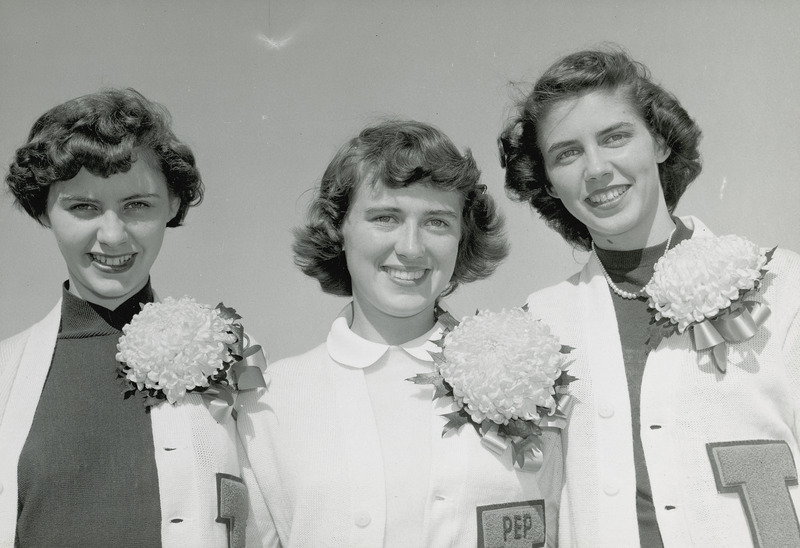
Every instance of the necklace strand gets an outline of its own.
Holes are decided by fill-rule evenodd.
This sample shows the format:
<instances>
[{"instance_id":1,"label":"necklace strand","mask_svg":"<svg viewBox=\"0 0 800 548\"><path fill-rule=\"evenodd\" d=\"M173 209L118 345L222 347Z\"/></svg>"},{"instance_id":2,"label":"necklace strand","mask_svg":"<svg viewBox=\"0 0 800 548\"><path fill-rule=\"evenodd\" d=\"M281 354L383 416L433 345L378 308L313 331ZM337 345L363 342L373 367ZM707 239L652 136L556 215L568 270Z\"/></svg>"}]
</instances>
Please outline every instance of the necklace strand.
<instances>
[{"instance_id":1,"label":"necklace strand","mask_svg":"<svg viewBox=\"0 0 800 548\"><path fill-rule=\"evenodd\" d=\"M596 257L600 266L602 272L609 286L614 293L625 299L634 299L639 298L644 291L646 286L649 284L650 280L637 292L629 292L618 287L610 277L598 255L595 246L594 241L591 242L592 250ZM673 229L669 236L664 253L662 257L666 254L670 247L671 241L676 229Z\"/></svg>"}]
</instances>

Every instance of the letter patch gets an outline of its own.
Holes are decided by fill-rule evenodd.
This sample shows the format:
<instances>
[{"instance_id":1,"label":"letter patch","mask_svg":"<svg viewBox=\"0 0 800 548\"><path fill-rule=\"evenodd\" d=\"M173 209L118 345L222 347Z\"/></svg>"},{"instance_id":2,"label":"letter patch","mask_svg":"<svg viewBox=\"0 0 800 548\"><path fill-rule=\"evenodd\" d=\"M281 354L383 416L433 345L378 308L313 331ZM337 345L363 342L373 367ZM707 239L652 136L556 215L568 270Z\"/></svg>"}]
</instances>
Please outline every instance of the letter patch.
<instances>
[{"instance_id":1,"label":"letter patch","mask_svg":"<svg viewBox=\"0 0 800 548\"><path fill-rule=\"evenodd\" d=\"M790 546L800 546L800 527L788 486L798 484L798 475L791 451L786 442L777 440L745 440L706 444L719 493L738 493L748 520L754 545L759 548Z\"/></svg>"},{"instance_id":2,"label":"letter patch","mask_svg":"<svg viewBox=\"0 0 800 548\"><path fill-rule=\"evenodd\" d=\"M244 548L246 539L246 526L249 510L249 503L246 486L240 478L227 474L217 473L218 515L216 521L227 525L228 533L228 548Z\"/></svg>"},{"instance_id":3,"label":"letter patch","mask_svg":"<svg viewBox=\"0 0 800 548\"><path fill-rule=\"evenodd\" d=\"M544 499L482 506L477 507L478 548L536 548L545 546L546 540L545 509Z\"/></svg>"}]
</instances>

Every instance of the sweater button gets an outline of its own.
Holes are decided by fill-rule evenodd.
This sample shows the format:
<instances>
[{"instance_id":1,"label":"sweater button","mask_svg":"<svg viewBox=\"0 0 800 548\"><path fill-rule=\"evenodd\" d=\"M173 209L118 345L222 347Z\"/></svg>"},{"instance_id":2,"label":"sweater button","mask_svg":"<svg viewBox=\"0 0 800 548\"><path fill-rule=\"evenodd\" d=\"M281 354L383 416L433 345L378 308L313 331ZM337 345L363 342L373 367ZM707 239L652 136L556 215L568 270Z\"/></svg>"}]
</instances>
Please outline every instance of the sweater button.
<instances>
[{"instance_id":1,"label":"sweater button","mask_svg":"<svg viewBox=\"0 0 800 548\"><path fill-rule=\"evenodd\" d=\"M604 403L599 405L598 409L598 413L601 418L607 419L613 417L614 413L614 407L610 404Z\"/></svg>"},{"instance_id":2,"label":"sweater button","mask_svg":"<svg viewBox=\"0 0 800 548\"><path fill-rule=\"evenodd\" d=\"M367 526L371 523L371 517L369 513L365 511L363 511L356 514L355 519L355 524L359 527L363 528Z\"/></svg>"},{"instance_id":3,"label":"sweater button","mask_svg":"<svg viewBox=\"0 0 800 548\"><path fill-rule=\"evenodd\" d=\"M618 494L619 492L619 487L615 484L614 484L609 483L604 485L603 490L606 495L610 496L614 496Z\"/></svg>"}]
</instances>

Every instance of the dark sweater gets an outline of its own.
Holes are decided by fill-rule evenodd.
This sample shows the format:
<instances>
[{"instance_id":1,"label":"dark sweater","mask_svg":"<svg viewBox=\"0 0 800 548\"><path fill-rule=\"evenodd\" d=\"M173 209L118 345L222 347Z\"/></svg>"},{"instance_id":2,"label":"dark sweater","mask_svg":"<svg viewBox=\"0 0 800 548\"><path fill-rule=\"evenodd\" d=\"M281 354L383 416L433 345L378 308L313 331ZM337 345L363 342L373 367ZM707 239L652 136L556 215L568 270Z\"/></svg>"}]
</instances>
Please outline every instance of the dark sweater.
<instances>
[{"instance_id":1,"label":"dark sweater","mask_svg":"<svg viewBox=\"0 0 800 548\"><path fill-rule=\"evenodd\" d=\"M648 352L647 343L650 333L650 321L653 313L648 307L646 298L624 299L609 289L614 305L619 331L628 385L631 409L632 429L637 488L637 509L641 547L663 547L656 518L651 489L640 434L640 406L641 386ZM637 292L651 279L655 263L665 254L665 242L656 246L630 251L615 251L596 248L597 255L611 278L620 289L631 292ZM670 248L691 237L692 232L678 219L674 219L677 227L670 244Z\"/></svg>"},{"instance_id":2,"label":"dark sweater","mask_svg":"<svg viewBox=\"0 0 800 548\"><path fill-rule=\"evenodd\" d=\"M151 302L154 298L149 284L112 312L70 294L64 285L61 324L50 369L18 465L18 510L16 546L35 547L157 547L161 545L161 511L150 416L138 398L124 399L121 383L117 376L116 345L123 327L140 309L140 303Z\"/></svg>"}]
</instances>

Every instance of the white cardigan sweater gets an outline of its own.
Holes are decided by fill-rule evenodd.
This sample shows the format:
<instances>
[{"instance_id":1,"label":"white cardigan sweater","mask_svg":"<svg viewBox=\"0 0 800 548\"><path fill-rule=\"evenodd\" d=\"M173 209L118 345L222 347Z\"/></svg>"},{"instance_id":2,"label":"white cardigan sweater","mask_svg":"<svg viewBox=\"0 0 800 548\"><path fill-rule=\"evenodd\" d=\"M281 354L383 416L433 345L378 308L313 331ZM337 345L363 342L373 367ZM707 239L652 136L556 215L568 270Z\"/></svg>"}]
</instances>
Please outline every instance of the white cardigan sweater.
<instances>
[{"instance_id":1,"label":"white cardigan sweater","mask_svg":"<svg viewBox=\"0 0 800 548\"><path fill-rule=\"evenodd\" d=\"M215 421L197 394L187 394L187 398L178 405L159 404L151 409L151 417L162 517L161 534L163 547L243 547L246 533L240 525L243 517L255 527L248 528L248 546L261 544L255 524L267 521L265 508L251 505L248 518L246 495L238 478L248 474L246 460L240 464L235 425L230 417L223 425ZM12 547L14 543L17 513L17 463L28 434L51 363L60 321L61 302L41 321L25 331L0 343L0 479L0 547ZM231 527L220 513L220 506L234 507Z\"/></svg>"},{"instance_id":2,"label":"white cardigan sweater","mask_svg":"<svg viewBox=\"0 0 800 548\"><path fill-rule=\"evenodd\" d=\"M399 348L368 342L351 332L342 316L335 321L327 342L302 355L277 362L268 366L269 390L259 399L247 394L237 426L282 545L292 547L384 547L388 492L377 425L363 369L381 359L411 359L431 362L425 349L434 347L414 341ZM556 545L558 502L562 478L562 455L558 433L546 432L543 469L536 473L522 472L512 467L510 448L500 457L485 449L473 428L465 424L457 434L441 435L446 420L440 416L453 408L417 398L403 405L425 405L432 414L426 443L430 446L430 480L425 501L423 526L410 533L426 548L452 547L457 548L478 546L478 506L499 505L482 513L496 524L505 524L507 530L494 533L521 542L534 537L519 501L537 501L545 507L547 547ZM413 437L402 441L416 444ZM410 539L404 546L415 546Z\"/></svg>"},{"instance_id":3,"label":"white cardigan sweater","mask_svg":"<svg viewBox=\"0 0 800 548\"><path fill-rule=\"evenodd\" d=\"M769 272L754 299L767 303L773 313L753 338L740 344L729 344L727 374L718 372L710 359L709 351L695 352L689 333L667 337L648 357L641 389L641 434L659 527L666 547L798 546L800 538L796 509L800 508L800 489L797 485L798 438L800 421L800 256L778 249L768 267ZM549 323L564 343L576 348L570 373L580 379L569 386L577 399L564 434L566 484L562 496L559 537L563 546L639 547L629 396L616 318L609 289L594 254L582 272L561 283L530 295L528 302L531 312ZM693 238L712 235L696 218L682 219L694 231Z\"/></svg>"}]
</instances>

